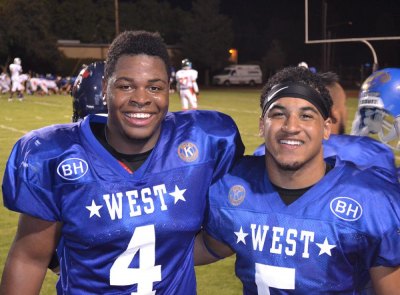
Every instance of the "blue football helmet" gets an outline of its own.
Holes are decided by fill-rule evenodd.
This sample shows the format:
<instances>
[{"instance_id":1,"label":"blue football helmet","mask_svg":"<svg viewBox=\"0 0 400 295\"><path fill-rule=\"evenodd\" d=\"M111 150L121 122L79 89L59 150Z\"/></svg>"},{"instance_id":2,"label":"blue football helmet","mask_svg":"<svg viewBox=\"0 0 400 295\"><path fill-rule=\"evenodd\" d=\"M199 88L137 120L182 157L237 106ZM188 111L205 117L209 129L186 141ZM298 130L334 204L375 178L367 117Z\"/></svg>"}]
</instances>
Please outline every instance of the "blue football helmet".
<instances>
[{"instance_id":1,"label":"blue football helmet","mask_svg":"<svg viewBox=\"0 0 400 295\"><path fill-rule=\"evenodd\" d=\"M400 150L400 68L386 68L375 72L368 77L362 85L359 95L359 101L358 108L352 126L352 134L364 136L372 134L382 142L388 145L395 150Z\"/></svg>"},{"instance_id":2,"label":"blue football helmet","mask_svg":"<svg viewBox=\"0 0 400 295\"><path fill-rule=\"evenodd\" d=\"M71 93L73 100L73 112L72 121L76 122L83 119L86 116L90 114L107 113L107 106L102 94L102 80L104 76L104 61L99 62L95 62L88 65L83 65L74 83Z\"/></svg>"}]
</instances>

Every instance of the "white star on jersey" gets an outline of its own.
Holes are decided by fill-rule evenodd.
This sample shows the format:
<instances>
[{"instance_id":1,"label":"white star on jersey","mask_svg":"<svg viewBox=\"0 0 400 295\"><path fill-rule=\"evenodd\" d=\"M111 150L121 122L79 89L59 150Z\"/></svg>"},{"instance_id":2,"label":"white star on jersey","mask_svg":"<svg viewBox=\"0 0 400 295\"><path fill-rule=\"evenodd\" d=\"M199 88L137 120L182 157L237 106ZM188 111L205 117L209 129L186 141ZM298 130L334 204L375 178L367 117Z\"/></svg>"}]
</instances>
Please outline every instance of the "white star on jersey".
<instances>
[{"instance_id":1,"label":"white star on jersey","mask_svg":"<svg viewBox=\"0 0 400 295\"><path fill-rule=\"evenodd\" d=\"M330 256L331 256L331 250L337 246L335 245L330 245L326 237L324 241L321 245L321 243L316 243L316 244L320 249L319 256L325 253L326 254Z\"/></svg>"},{"instance_id":2,"label":"white star on jersey","mask_svg":"<svg viewBox=\"0 0 400 295\"><path fill-rule=\"evenodd\" d=\"M86 208L90 211L90 215L89 218L90 218L95 215L98 215L96 216L101 217L99 211L103 206L101 205L96 205L95 201L93 199L92 202L91 206L86 206Z\"/></svg>"},{"instance_id":3,"label":"white star on jersey","mask_svg":"<svg viewBox=\"0 0 400 295\"><path fill-rule=\"evenodd\" d=\"M168 193L171 195L175 198L174 203L175 205L179 200L183 201L187 201L186 200L183 195L185 193L186 189L180 190L176 184L175 187L175 191L172 193Z\"/></svg>"},{"instance_id":4,"label":"white star on jersey","mask_svg":"<svg viewBox=\"0 0 400 295\"><path fill-rule=\"evenodd\" d=\"M237 237L237 243L236 241L237 245L240 241L241 242L246 245L245 237L248 236L248 233L243 232L243 231L242 227L241 227L239 232L234 232Z\"/></svg>"}]
</instances>

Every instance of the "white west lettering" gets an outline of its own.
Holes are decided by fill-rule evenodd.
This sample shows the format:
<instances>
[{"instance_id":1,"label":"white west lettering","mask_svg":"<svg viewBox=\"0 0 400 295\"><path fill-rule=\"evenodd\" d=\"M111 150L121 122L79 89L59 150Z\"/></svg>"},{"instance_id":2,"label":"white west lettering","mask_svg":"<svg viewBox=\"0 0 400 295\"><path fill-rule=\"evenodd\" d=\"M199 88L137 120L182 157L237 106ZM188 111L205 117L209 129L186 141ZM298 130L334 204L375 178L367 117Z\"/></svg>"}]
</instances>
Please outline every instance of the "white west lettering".
<instances>
[{"instance_id":1,"label":"white west lettering","mask_svg":"<svg viewBox=\"0 0 400 295\"><path fill-rule=\"evenodd\" d=\"M290 246L286 247L285 248L285 254L289 256L294 256L296 252L296 240L293 238L297 238L297 230L295 229L288 229L287 232L286 239L286 243Z\"/></svg>"},{"instance_id":2,"label":"white west lettering","mask_svg":"<svg viewBox=\"0 0 400 295\"><path fill-rule=\"evenodd\" d=\"M310 255L309 254L308 247L309 249L309 241L314 242L314 232L308 231L303 231L302 229L300 238L303 242L304 240L304 249L302 255L303 258L309 258Z\"/></svg>"},{"instance_id":3,"label":"white west lettering","mask_svg":"<svg viewBox=\"0 0 400 295\"><path fill-rule=\"evenodd\" d=\"M282 253L282 245L280 242L280 238L283 236L284 232L284 228L280 227L273 227L272 230L272 243L270 251L271 253L280 254Z\"/></svg>"},{"instance_id":4,"label":"white west lettering","mask_svg":"<svg viewBox=\"0 0 400 295\"><path fill-rule=\"evenodd\" d=\"M154 205L153 200L150 195L151 195L151 189L149 188L145 188L141 190L141 194L142 200L144 204L148 204L146 205L148 206L144 205L144 211L146 214L150 214L154 212Z\"/></svg>"},{"instance_id":5,"label":"white west lettering","mask_svg":"<svg viewBox=\"0 0 400 295\"><path fill-rule=\"evenodd\" d=\"M110 216L112 220L115 220L116 214L119 220L120 219L122 218L122 200L123 194L120 192L119 192L115 194L111 194L111 198L112 200L110 205L110 195L108 194L103 195L103 199L105 200ZM116 198L116 197L118 198L118 204Z\"/></svg>"},{"instance_id":6,"label":"white west lettering","mask_svg":"<svg viewBox=\"0 0 400 295\"><path fill-rule=\"evenodd\" d=\"M127 191L126 194L127 198L128 196L128 200L130 208L130 217L140 216L142 214L141 212L141 208L139 205L135 205L137 204L138 195L138 191L137 190L133 190L131 191Z\"/></svg>"},{"instance_id":7,"label":"white west lettering","mask_svg":"<svg viewBox=\"0 0 400 295\"><path fill-rule=\"evenodd\" d=\"M123 214L123 196L125 195L127 199L129 207L129 213L130 217L140 216L143 214L152 214L155 210L155 204L159 199L159 205L162 212L168 209L165 200L165 195L167 194L167 190L165 184L161 184L151 187L146 187L139 190L132 190L124 192L120 192L109 194L104 194L103 198L107 206L108 211L111 219L113 220L117 219L121 219Z\"/></svg>"},{"instance_id":8,"label":"white west lettering","mask_svg":"<svg viewBox=\"0 0 400 295\"><path fill-rule=\"evenodd\" d=\"M258 251L262 251L263 250L267 232L268 232L269 228L269 226L265 225L262 226L262 231L263 231L262 236L261 238L260 227L255 224L251 224L252 236L253 245L253 249L256 250L258 247ZM257 227L257 232L255 232L255 230Z\"/></svg>"},{"instance_id":9,"label":"white west lettering","mask_svg":"<svg viewBox=\"0 0 400 295\"><path fill-rule=\"evenodd\" d=\"M153 189L154 195L159 197L160 198L161 206L161 210L164 211L168 209L165 203L164 196L167 192L165 185L166 184L160 184L162 185L153 186Z\"/></svg>"},{"instance_id":10,"label":"white west lettering","mask_svg":"<svg viewBox=\"0 0 400 295\"><path fill-rule=\"evenodd\" d=\"M270 233L270 237L271 238L267 239L267 235L269 231L270 227L268 225L264 225L250 224L252 239L253 250L262 252L264 250L264 246L269 248L269 252L271 253L280 255L284 251L285 254L289 256L294 256L297 251L302 251L301 254L303 258L309 258L310 256L309 251L310 243L314 242L315 233L311 231L301 230L300 232L296 229L291 228L287 229L283 227L272 227ZM305 245L303 249L298 249L301 244ZM270 245L265 245L267 240ZM303 243L298 243L299 241L303 241Z\"/></svg>"}]
</instances>

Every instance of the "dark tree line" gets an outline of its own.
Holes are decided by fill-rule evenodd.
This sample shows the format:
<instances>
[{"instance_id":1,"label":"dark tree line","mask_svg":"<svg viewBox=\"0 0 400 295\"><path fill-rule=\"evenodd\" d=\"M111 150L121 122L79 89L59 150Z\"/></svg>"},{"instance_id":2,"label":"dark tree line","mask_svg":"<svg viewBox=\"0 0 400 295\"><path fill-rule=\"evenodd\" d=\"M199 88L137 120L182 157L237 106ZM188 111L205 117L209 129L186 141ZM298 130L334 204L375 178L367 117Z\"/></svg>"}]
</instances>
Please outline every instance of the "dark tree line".
<instances>
[{"instance_id":1,"label":"dark tree line","mask_svg":"<svg viewBox=\"0 0 400 295\"><path fill-rule=\"evenodd\" d=\"M306 61L311 65L319 66L322 54L322 45L304 45L304 1L282 0L253 0L249 1L237 0L118 0L119 6L119 30L147 30L160 32L167 44L181 47L183 57L190 58L201 74L200 79L204 82L208 80L208 73L212 74L223 67L228 59L228 49L232 47L239 49L239 63L259 63L262 67L265 79L283 66L296 64L301 61ZM63 66L65 60L57 49L57 40L62 39L78 40L82 43L99 43L108 44L114 39L116 30L114 0L0 0L0 66L6 67L15 56L22 57L24 70L30 70L41 73L58 72ZM387 0L383 7L379 1L337 1L329 0L328 24L336 24L331 30L335 37L353 37L366 35L398 35L400 6L398 0ZM345 66L356 66L371 61L371 55L366 45L354 44L332 44L332 69L340 73ZM399 66L399 42L374 42L381 66ZM321 7L317 5L322 0L310 0L310 39L321 39L320 22ZM375 17L366 17L373 11L383 11ZM352 19L352 26L336 25Z\"/></svg>"},{"instance_id":2,"label":"dark tree line","mask_svg":"<svg viewBox=\"0 0 400 295\"><path fill-rule=\"evenodd\" d=\"M5 67L17 56L22 58L24 71L31 70L38 73L59 72L63 57L57 49L57 39L78 40L82 43L110 43L115 36L115 12L113 0L0 0L0 64ZM167 44L180 46L184 55L190 58L197 67L207 71L222 67L228 59L228 50L232 44L233 36L231 20L227 17L219 14L219 0L197 0L193 2L193 10L185 11L177 7L173 8L166 1L148 0L138 0L136 1L119 1L119 24L120 32L126 30L141 30L158 31L162 36Z\"/></svg>"}]
</instances>

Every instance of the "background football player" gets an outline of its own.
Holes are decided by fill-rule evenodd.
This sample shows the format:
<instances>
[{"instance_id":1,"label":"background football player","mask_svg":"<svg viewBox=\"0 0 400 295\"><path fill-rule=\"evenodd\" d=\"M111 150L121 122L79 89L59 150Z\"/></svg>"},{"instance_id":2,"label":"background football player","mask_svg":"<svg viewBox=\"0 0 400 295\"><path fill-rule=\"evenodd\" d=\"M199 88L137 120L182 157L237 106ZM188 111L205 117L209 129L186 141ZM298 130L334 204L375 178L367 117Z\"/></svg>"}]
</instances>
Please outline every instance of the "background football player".
<instances>
[{"instance_id":1,"label":"background football player","mask_svg":"<svg viewBox=\"0 0 400 295\"><path fill-rule=\"evenodd\" d=\"M199 93L199 88L197 82L198 72L192 68L192 62L188 59L182 59L182 68L176 72L176 77L175 75L177 86L177 90L180 96L182 110L194 109L198 109L198 104L197 100Z\"/></svg>"},{"instance_id":2,"label":"background football player","mask_svg":"<svg viewBox=\"0 0 400 295\"><path fill-rule=\"evenodd\" d=\"M360 90L358 108L352 126L351 134L355 135L368 136L374 137L390 147L391 147L397 158L400 156L400 68L384 68L373 73L368 77L362 85ZM400 166L398 172L400 177Z\"/></svg>"},{"instance_id":3,"label":"background football player","mask_svg":"<svg viewBox=\"0 0 400 295\"><path fill-rule=\"evenodd\" d=\"M9 68L11 76L11 90L10 94L9 101L12 101L14 93L16 92L17 93L17 97L21 102L23 98L23 93L24 87L22 83L21 82L20 76L22 73L21 59L17 57L15 57L13 63L9 65Z\"/></svg>"},{"instance_id":4,"label":"background football player","mask_svg":"<svg viewBox=\"0 0 400 295\"><path fill-rule=\"evenodd\" d=\"M1 72L0 77L0 93L3 94L10 92L11 80L8 74L7 75L7 70L6 72L5 70Z\"/></svg>"},{"instance_id":5,"label":"background football player","mask_svg":"<svg viewBox=\"0 0 400 295\"><path fill-rule=\"evenodd\" d=\"M71 94L73 98L73 110L72 121L75 122L82 119L89 114L107 114L107 104L104 96L102 93L102 82L104 75L104 61L98 61L82 67L76 79L72 88Z\"/></svg>"}]
</instances>

